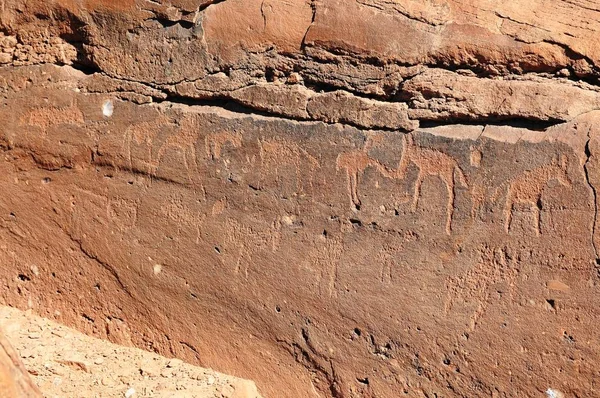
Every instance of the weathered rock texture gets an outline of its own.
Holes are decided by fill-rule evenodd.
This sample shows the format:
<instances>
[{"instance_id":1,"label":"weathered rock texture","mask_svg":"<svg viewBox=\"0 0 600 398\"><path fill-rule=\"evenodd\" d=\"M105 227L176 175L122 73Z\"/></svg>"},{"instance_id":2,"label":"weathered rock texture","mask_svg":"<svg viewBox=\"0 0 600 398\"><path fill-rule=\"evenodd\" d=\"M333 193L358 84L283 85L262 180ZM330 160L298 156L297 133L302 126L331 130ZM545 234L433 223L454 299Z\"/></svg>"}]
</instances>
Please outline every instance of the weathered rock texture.
<instances>
[{"instance_id":1,"label":"weathered rock texture","mask_svg":"<svg viewBox=\"0 0 600 398\"><path fill-rule=\"evenodd\" d=\"M578 397L599 396L600 242L597 196L600 179L600 40L600 8L595 1L377 0L93 0L79 1L5 0L1 3L0 38L1 147L0 252L3 302L33 309L100 337L156 351L257 381L261 393L268 397L515 397L548 395Z\"/></svg>"}]
</instances>

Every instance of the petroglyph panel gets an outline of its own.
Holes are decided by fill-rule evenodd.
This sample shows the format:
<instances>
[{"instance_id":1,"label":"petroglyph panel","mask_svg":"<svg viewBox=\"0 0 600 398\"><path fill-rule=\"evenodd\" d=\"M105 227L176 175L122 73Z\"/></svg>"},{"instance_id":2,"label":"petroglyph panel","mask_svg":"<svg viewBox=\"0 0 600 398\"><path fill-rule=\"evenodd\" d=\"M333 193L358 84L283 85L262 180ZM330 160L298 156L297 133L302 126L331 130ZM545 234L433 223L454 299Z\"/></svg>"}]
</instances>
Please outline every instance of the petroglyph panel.
<instances>
[{"instance_id":1,"label":"petroglyph panel","mask_svg":"<svg viewBox=\"0 0 600 398\"><path fill-rule=\"evenodd\" d=\"M479 382L484 395L496 388L505 394L517 377L526 380L534 391L543 391L561 368L566 380L593 380L596 368L567 366L569 356L581 358L600 355L594 345L579 345L599 339L596 323L600 302L595 246L597 239L595 192L600 176L596 158L598 143L593 118L519 135L519 140L503 141L499 130L474 126L419 130L407 134L393 131L364 131L348 126L283 120L203 107L138 105L115 99L111 118L100 115L104 97L64 91L64 104L76 104L84 116L71 127L85 134L67 134L64 146L86 149L88 156L70 157L70 164L50 170L34 156L39 152L62 156L57 146L44 146L42 141L25 144L20 133L42 128L25 123L27 90L17 95L25 108L17 115L6 115L7 126L0 134L6 161L0 163L0 189L8 194L0 204L0 258L19 272L5 284L4 301L25 307L47 302L59 303L65 322L79 324L87 331L194 361L201 360L264 382L263 372L297 387L292 396L310 396L312 385L334 384L346 396L397 396L404 391L447 392L437 388L452 381L455 396L471 396L473 379ZM505 364L489 361L496 349L509 347ZM29 281L17 278L34 264L43 269ZM82 303L78 296L59 293L78 289L93 298ZM541 358L533 354L555 346L557 355ZM310 373L299 359L317 364ZM236 346L236 359L222 354ZM54 124L47 131L58 132L63 124ZM23 257L9 254L22 246ZM80 314L95 314L93 324ZM114 324L127 331L121 337Z\"/></svg>"}]
</instances>

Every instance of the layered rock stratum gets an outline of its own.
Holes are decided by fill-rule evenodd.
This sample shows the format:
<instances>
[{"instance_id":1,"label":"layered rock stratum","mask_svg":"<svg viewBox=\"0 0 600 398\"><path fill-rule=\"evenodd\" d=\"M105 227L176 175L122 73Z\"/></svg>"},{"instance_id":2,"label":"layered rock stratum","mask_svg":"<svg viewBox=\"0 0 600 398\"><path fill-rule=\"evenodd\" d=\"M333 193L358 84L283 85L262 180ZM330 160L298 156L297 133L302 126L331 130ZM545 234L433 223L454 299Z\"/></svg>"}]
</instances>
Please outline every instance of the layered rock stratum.
<instances>
[{"instance_id":1,"label":"layered rock stratum","mask_svg":"<svg viewBox=\"0 0 600 398\"><path fill-rule=\"evenodd\" d=\"M29 308L93 335L150 350L255 381L265 397L453 397L598 396L600 244L597 192L600 181L600 68L600 5L590 0L562 0L498 2L483 0L53 0L2 0L0 10L1 176L0 258L4 303Z\"/></svg>"}]
</instances>

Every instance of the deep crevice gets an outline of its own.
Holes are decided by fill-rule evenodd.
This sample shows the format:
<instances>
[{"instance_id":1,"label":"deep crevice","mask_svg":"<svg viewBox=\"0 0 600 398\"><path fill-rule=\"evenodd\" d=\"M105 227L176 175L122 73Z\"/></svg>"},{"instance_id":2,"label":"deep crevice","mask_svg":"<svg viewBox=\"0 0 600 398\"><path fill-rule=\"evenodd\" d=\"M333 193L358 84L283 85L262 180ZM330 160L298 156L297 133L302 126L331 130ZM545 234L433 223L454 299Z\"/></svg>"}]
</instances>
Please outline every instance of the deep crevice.
<instances>
[{"instance_id":1,"label":"deep crevice","mask_svg":"<svg viewBox=\"0 0 600 398\"><path fill-rule=\"evenodd\" d=\"M588 129L588 140L586 141L584 149L586 157L586 160L584 164L584 173L586 182L592 191L593 195L594 205L594 218L593 218L591 234L592 245L596 259L597 265L600 258L595 240L595 236L597 227L598 215L598 193L596 188L591 182L589 174L589 165L592 155L590 148L591 133Z\"/></svg>"},{"instance_id":2,"label":"deep crevice","mask_svg":"<svg viewBox=\"0 0 600 398\"><path fill-rule=\"evenodd\" d=\"M565 123L565 121L557 119L545 120L533 119L524 117L514 116L498 117L490 116L476 119L470 118L450 117L438 120L426 120L420 119L420 128L432 128L453 125L465 125L484 126L488 125L499 126L503 126L528 129L534 131L543 132L551 127Z\"/></svg>"},{"instance_id":3,"label":"deep crevice","mask_svg":"<svg viewBox=\"0 0 600 398\"><path fill-rule=\"evenodd\" d=\"M199 7L197 11L201 12L205 10L209 7L223 2L228 0L214 0L210 2Z\"/></svg>"},{"instance_id":4,"label":"deep crevice","mask_svg":"<svg viewBox=\"0 0 600 398\"><path fill-rule=\"evenodd\" d=\"M276 339L277 343L282 344L289 353L294 356L295 361L317 377L323 382L327 384L326 389L316 385L324 394L327 394L333 398L344 398L345 396L338 380L332 360L326 358L317 352L313 346L307 328L302 328L300 333L304 344L294 343L290 343L284 340ZM328 362L330 370L324 366L323 361Z\"/></svg>"},{"instance_id":5,"label":"deep crevice","mask_svg":"<svg viewBox=\"0 0 600 398\"><path fill-rule=\"evenodd\" d=\"M228 97L221 95L208 99L202 99L178 96L168 93L166 98L153 98L155 103L167 103L180 104L190 106L197 106L218 107L234 113L252 116L260 116L268 118L275 118L292 121L303 122L323 123L330 125L341 124L353 127L365 131L372 130L396 132L405 130L399 129L382 127L370 128L345 120L335 123L328 122L318 119L307 117L306 118L267 111L250 107Z\"/></svg>"},{"instance_id":6,"label":"deep crevice","mask_svg":"<svg viewBox=\"0 0 600 398\"><path fill-rule=\"evenodd\" d=\"M306 39L309 32L315 21L316 17L317 9L315 0L311 0L310 5L312 10L312 14L311 21L308 27L307 28L305 33L301 41L300 49L304 52L304 50L306 46ZM266 22L265 20L265 24L266 26Z\"/></svg>"},{"instance_id":7,"label":"deep crevice","mask_svg":"<svg viewBox=\"0 0 600 398\"><path fill-rule=\"evenodd\" d=\"M179 25L184 29L192 29L196 26L193 22L182 20L170 20L165 18L158 17L150 19L157 22L164 28L169 28L174 26Z\"/></svg>"}]
</instances>

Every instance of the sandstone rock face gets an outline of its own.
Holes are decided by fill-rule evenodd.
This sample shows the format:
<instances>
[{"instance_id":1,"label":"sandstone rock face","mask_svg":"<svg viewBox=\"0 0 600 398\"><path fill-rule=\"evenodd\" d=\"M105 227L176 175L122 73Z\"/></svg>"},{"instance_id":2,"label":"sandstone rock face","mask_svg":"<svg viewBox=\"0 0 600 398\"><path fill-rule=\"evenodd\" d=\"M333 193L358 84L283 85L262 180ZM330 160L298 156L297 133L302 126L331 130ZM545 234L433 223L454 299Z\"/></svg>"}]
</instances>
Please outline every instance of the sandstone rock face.
<instances>
[{"instance_id":1,"label":"sandstone rock face","mask_svg":"<svg viewBox=\"0 0 600 398\"><path fill-rule=\"evenodd\" d=\"M262 395L269 397L446 397L598 396L600 245L597 196L600 185L600 48L595 34L600 30L600 11L593 1L492 2L483 0L284 0L74 1L4 0L0 16L1 171L0 254L3 302L29 308L97 336L155 351L256 381Z\"/></svg>"}]
</instances>

